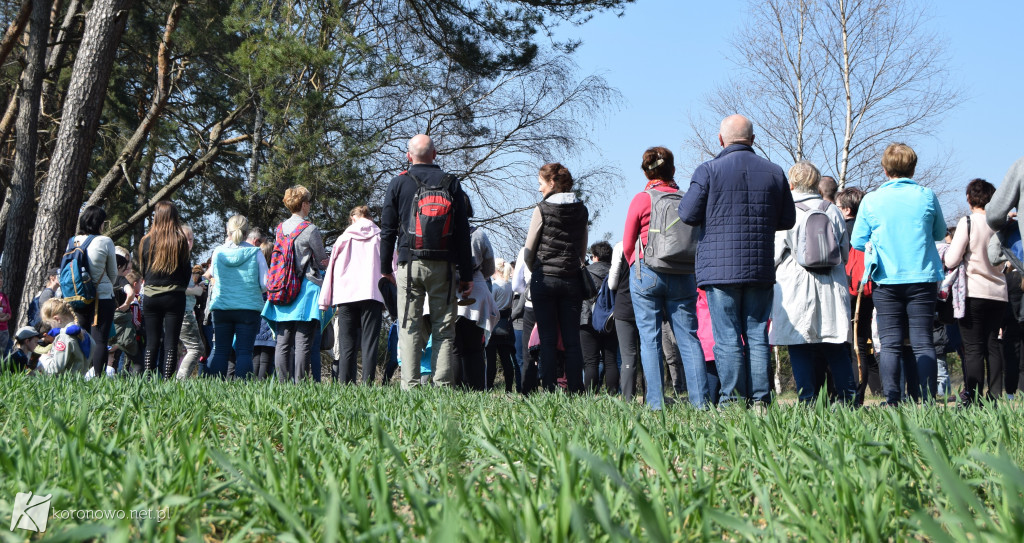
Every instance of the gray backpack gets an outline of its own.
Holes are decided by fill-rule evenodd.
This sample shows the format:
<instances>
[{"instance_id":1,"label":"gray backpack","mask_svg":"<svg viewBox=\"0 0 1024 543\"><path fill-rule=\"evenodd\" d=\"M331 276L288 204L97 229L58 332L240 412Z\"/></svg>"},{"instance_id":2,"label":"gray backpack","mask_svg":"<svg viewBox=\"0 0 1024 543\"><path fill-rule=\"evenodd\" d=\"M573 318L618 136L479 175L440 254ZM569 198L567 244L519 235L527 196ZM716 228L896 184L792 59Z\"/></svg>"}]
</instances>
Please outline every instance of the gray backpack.
<instances>
[{"instance_id":1,"label":"gray backpack","mask_svg":"<svg viewBox=\"0 0 1024 543\"><path fill-rule=\"evenodd\" d=\"M795 203L796 208L804 211L797 223L797 236L796 247L793 252L798 264L810 270L822 272L842 263L841 253L832 222L826 211L830 203L823 200L815 208L811 208L803 203Z\"/></svg>"},{"instance_id":2,"label":"gray backpack","mask_svg":"<svg viewBox=\"0 0 1024 543\"><path fill-rule=\"evenodd\" d=\"M672 274L684 274L693 273L699 235L699 230L682 222L678 215L678 207L684 193L680 191L671 193L654 190L646 190L651 199L651 210L647 246L642 248L644 265L657 272Z\"/></svg>"}]
</instances>

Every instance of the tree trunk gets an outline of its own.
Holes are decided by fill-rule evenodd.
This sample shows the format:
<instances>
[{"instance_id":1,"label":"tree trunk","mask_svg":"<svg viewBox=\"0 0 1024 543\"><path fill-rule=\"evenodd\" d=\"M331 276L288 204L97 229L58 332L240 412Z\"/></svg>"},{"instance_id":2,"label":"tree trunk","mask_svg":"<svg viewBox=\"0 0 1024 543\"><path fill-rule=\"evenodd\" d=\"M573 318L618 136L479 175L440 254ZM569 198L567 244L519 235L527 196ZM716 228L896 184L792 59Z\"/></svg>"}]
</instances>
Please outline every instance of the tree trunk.
<instances>
[{"instance_id":1,"label":"tree trunk","mask_svg":"<svg viewBox=\"0 0 1024 543\"><path fill-rule=\"evenodd\" d=\"M19 37L30 17L30 13L34 8L35 3L34 0L23 0L18 14L15 19L11 24L0 42L0 65L2 65L17 42Z\"/></svg>"},{"instance_id":2,"label":"tree trunk","mask_svg":"<svg viewBox=\"0 0 1024 543\"><path fill-rule=\"evenodd\" d=\"M33 0L28 33L28 46L26 50L26 66L22 73L22 77L16 133L16 152L11 187L11 201L0 268L8 292L13 296L22 292L25 276L22 272L27 265L31 247L31 233L34 225L35 207L36 153L38 145L37 130L40 98L49 28L49 8L52 0ZM13 305L11 324L20 322L19 314L25 315Z\"/></svg>"},{"instance_id":3,"label":"tree trunk","mask_svg":"<svg viewBox=\"0 0 1024 543\"><path fill-rule=\"evenodd\" d=\"M133 0L96 0L86 17L82 41L73 66L56 143L50 162L51 168L42 192L26 282L21 298L22 315L33 297L25 294L39 290L45 281L48 269L57 263L64 243L74 232L83 196L83 191L113 62Z\"/></svg>"},{"instance_id":4,"label":"tree trunk","mask_svg":"<svg viewBox=\"0 0 1024 543\"><path fill-rule=\"evenodd\" d=\"M4 197L2 206L0 206L0 252L3 252L3 243L6 235L5 233L11 206L11 193L10 189L1 189Z\"/></svg>"}]
</instances>

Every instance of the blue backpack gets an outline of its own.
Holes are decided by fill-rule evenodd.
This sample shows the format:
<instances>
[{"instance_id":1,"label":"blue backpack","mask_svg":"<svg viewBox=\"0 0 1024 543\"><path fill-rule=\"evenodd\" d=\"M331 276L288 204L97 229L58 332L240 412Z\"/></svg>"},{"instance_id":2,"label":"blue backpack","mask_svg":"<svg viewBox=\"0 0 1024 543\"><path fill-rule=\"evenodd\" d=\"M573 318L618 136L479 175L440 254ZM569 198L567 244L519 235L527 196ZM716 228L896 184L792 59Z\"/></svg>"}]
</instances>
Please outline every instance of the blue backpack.
<instances>
[{"instance_id":1,"label":"blue backpack","mask_svg":"<svg viewBox=\"0 0 1024 543\"><path fill-rule=\"evenodd\" d=\"M1024 244L1022 241L1020 231L1016 221L1012 221L1007 224L1000 233L999 239L1001 243L1001 248L1003 254L1017 270L1024 271Z\"/></svg>"},{"instance_id":2,"label":"blue backpack","mask_svg":"<svg viewBox=\"0 0 1024 543\"><path fill-rule=\"evenodd\" d=\"M40 298L37 294L30 303L27 312L27 322L28 326L35 327L41 322L40 309L39 302Z\"/></svg>"},{"instance_id":3,"label":"blue backpack","mask_svg":"<svg viewBox=\"0 0 1024 543\"><path fill-rule=\"evenodd\" d=\"M609 333L614 331L614 320L615 292L609 288L607 277L605 277L597 294L593 307L591 324L597 332Z\"/></svg>"},{"instance_id":4,"label":"blue backpack","mask_svg":"<svg viewBox=\"0 0 1024 543\"><path fill-rule=\"evenodd\" d=\"M60 267L60 285L63 297L74 309L83 310L94 302L96 298L96 286L90 274L89 262L87 254L87 248L95 236L89 235L81 245L76 245L73 236L69 242L67 249L61 260Z\"/></svg>"}]
</instances>

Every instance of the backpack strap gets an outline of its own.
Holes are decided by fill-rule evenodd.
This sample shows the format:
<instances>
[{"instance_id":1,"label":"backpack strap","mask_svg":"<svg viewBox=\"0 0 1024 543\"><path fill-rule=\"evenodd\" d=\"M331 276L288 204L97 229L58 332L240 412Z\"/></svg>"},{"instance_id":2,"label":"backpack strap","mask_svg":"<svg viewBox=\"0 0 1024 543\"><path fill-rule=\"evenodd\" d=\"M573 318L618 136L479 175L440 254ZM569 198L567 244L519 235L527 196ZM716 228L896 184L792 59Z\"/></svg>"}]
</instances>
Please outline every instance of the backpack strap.
<instances>
[{"instance_id":1,"label":"backpack strap","mask_svg":"<svg viewBox=\"0 0 1024 543\"><path fill-rule=\"evenodd\" d=\"M802 202L797 202L794 204L796 208L801 210L804 211L810 211L810 209L807 205Z\"/></svg>"},{"instance_id":2,"label":"backpack strap","mask_svg":"<svg viewBox=\"0 0 1024 543\"><path fill-rule=\"evenodd\" d=\"M304 219L293 231L290 235L291 239L293 240L299 236L305 229L312 224L308 221Z\"/></svg>"},{"instance_id":3,"label":"backpack strap","mask_svg":"<svg viewBox=\"0 0 1024 543\"><path fill-rule=\"evenodd\" d=\"M826 212L830 204L831 203L825 200L823 198L820 204L819 204L817 208L819 211Z\"/></svg>"},{"instance_id":4,"label":"backpack strap","mask_svg":"<svg viewBox=\"0 0 1024 543\"><path fill-rule=\"evenodd\" d=\"M94 235L88 235L85 240L80 246L80 247L84 253L85 250L86 252L88 247L93 240L96 236Z\"/></svg>"}]
</instances>

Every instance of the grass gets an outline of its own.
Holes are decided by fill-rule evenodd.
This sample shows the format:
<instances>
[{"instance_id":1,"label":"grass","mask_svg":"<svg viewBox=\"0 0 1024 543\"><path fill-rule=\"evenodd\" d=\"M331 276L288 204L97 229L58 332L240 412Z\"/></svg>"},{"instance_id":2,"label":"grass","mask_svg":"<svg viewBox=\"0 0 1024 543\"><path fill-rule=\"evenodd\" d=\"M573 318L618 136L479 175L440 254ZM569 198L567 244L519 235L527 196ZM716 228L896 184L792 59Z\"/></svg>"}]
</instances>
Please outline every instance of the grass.
<instances>
[{"instance_id":1,"label":"grass","mask_svg":"<svg viewBox=\"0 0 1024 543\"><path fill-rule=\"evenodd\" d=\"M245 541L609 541L762 540L877 541L913 539L943 541L1024 541L1024 410L1019 402L1002 402L998 407L964 410L939 407L852 410L821 404L813 408L779 406L760 416L738 408L703 413L681 405L656 414L607 396L585 397L543 394L528 398L427 389L403 393L399 389L194 380L181 384L136 379L83 381L5 376L0 379L0 524L9 523L15 492L52 493L54 509L166 510L167 519L82 521L50 518L46 540ZM22 541L33 533L0 529L0 540Z\"/></svg>"}]
</instances>

